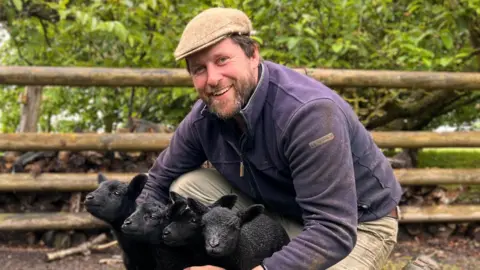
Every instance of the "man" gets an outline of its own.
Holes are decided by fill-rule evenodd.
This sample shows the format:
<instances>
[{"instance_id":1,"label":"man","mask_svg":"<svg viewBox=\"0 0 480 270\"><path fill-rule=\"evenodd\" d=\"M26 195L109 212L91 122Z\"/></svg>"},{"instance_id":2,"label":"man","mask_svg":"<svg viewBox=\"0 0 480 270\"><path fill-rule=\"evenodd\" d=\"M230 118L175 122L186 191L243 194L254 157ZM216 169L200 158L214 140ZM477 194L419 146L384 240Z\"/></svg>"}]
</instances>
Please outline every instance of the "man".
<instances>
[{"instance_id":1,"label":"man","mask_svg":"<svg viewBox=\"0 0 480 270\"><path fill-rule=\"evenodd\" d=\"M224 194L235 193L240 197L236 207L241 208L253 203L264 203L269 214L277 219L289 232L292 241L280 251L267 258L256 269L381 269L395 244L398 227L397 206L401 196L401 189L386 158L375 144L347 102L333 91L317 81L281 65L260 59L258 45L250 38L252 23L244 13L238 10L225 8L213 8L204 11L191 20L186 27L174 54L177 60L185 59L195 88L201 100L195 103L191 111L179 125L167 149L161 153L149 173L149 179L138 201L144 200L146 194L162 202L167 202L169 190L196 198L205 203L211 203ZM216 169L198 169L206 160L210 161ZM190 269L219 269L209 265Z\"/></svg>"}]
</instances>

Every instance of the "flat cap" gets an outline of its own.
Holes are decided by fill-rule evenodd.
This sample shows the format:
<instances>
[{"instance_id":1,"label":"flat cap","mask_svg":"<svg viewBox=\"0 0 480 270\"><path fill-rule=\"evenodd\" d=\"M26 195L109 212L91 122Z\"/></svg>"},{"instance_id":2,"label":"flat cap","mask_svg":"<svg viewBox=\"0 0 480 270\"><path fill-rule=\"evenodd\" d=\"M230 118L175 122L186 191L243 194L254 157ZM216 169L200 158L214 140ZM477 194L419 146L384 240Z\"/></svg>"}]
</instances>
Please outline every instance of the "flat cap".
<instances>
[{"instance_id":1,"label":"flat cap","mask_svg":"<svg viewBox=\"0 0 480 270\"><path fill-rule=\"evenodd\" d=\"M245 13L237 9L216 7L204 10L193 18L186 26L183 32L174 54L174 56L177 61L187 56L216 43L228 36L229 34L236 33L250 35L253 30L251 21Z\"/></svg>"}]
</instances>

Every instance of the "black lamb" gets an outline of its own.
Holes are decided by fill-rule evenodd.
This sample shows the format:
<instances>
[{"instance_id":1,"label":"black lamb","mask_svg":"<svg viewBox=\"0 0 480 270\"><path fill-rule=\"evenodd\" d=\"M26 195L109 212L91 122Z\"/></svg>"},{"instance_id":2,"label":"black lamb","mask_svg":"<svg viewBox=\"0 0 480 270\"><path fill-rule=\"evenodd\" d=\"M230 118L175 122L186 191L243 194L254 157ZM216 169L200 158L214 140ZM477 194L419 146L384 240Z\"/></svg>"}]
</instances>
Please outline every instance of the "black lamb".
<instances>
[{"instance_id":1,"label":"black lamb","mask_svg":"<svg viewBox=\"0 0 480 270\"><path fill-rule=\"evenodd\" d=\"M261 265L264 259L270 256L277 251L281 250L290 240L286 231L280 224L264 214L264 206L260 204L255 204L238 211L231 210L233 203L226 207L216 203L209 207L192 198L187 198L188 207L194 212L202 216L201 223L202 221L205 248L208 255L222 260L221 266L230 270L251 270L256 266ZM235 196L236 201L236 195L231 194L221 197L217 202L225 199L225 196Z\"/></svg>"},{"instance_id":2,"label":"black lamb","mask_svg":"<svg viewBox=\"0 0 480 270\"><path fill-rule=\"evenodd\" d=\"M201 215L197 214L187 207L187 200L175 192L171 191L170 196L173 202L172 207L167 212L167 216L169 216L170 222L163 231L163 240L165 244L174 247L183 247L189 250L193 255L193 261L192 263L198 266L205 265L213 265L225 268L221 260L208 255L205 249L205 242L202 231ZM221 199L208 207L220 206L232 208L236 201L236 197L232 196L225 196Z\"/></svg>"},{"instance_id":3,"label":"black lamb","mask_svg":"<svg viewBox=\"0 0 480 270\"><path fill-rule=\"evenodd\" d=\"M156 270L182 270L192 265L192 254L184 249L179 247L171 247L165 244L162 239L163 230L170 222L168 213L173 205L172 203L164 205L154 201L148 201L148 200L138 206L134 213L127 218L122 226L122 232L141 241L147 241L151 244L157 266Z\"/></svg>"},{"instance_id":4,"label":"black lamb","mask_svg":"<svg viewBox=\"0 0 480 270\"><path fill-rule=\"evenodd\" d=\"M125 219L133 213L136 207L135 199L139 196L147 180L147 175L143 174L138 174L128 183L121 182L117 180L108 180L103 174L99 173L98 178L99 185L97 189L86 195L84 203L88 212L97 218L107 223L111 228L117 240L119 245L123 252L122 256L124 264L127 270L138 270L155 269L155 260L149 244L129 237L122 233L121 227Z\"/></svg>"}]
</instances>

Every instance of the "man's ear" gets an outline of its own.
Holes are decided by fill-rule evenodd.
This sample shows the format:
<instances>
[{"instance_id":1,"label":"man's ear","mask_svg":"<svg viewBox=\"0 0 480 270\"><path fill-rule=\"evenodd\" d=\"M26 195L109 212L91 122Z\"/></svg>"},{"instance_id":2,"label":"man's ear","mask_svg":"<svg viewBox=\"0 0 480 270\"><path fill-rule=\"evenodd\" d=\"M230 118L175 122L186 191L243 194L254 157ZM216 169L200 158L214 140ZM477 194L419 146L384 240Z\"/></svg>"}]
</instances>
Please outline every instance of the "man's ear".
<instances>
[{"instance_id":1,"label":"man's ear","mask_svg":"<svg viewBox=\"0 0 480 270\"><path fill-rule=\"evenodd\" d=\"M255 42L254 41L253 48L253 53L251 57L250 58L251 63L251 68L253 69L258 68L258 66L260 63L261 58L259 50L259 45Z\"/></svg>"}]
</instances>

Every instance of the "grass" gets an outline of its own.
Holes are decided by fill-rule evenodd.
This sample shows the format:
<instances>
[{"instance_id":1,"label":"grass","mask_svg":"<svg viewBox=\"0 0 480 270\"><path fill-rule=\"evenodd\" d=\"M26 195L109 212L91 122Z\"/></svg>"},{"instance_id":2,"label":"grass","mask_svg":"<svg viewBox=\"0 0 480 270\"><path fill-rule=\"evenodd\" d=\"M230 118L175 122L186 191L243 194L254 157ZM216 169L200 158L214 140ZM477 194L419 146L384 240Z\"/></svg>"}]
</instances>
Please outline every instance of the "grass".
<instances>
[{"instance_id":1,"label":"grass","mask_svg":"<svg viewBox=\"0 0 480 270\"><path fill-rule=\"evenodd\" d=\"M430 148L426 149L422 149L419 153L418 160L418 167L423 168L435 167L438 168L480 168L480 148Z\"/></svg>"}]
</instances>

